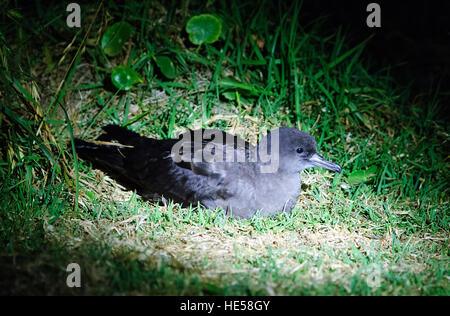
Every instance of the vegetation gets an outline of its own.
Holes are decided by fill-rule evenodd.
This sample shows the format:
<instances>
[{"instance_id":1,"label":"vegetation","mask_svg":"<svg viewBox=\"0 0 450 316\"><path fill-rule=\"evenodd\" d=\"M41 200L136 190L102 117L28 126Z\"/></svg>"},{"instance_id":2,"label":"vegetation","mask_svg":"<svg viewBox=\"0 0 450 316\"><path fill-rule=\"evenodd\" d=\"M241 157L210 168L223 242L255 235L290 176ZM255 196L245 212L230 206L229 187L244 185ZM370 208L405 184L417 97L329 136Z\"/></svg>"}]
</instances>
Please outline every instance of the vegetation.
<instances>
[{"instance_id":1,"label":"vegetation","mask_svg":"<svg viewBox=\"0 0 450 316\"><path fill-rule=\"evenodd\" d=\"M449 295L449 198L448 125L442 118L441 90L436 89L421 97L391 78L389 69L373 68L363 52L367 41L351 47L341 29L331 29L321 16L311 25L302 25L301 3L237 1L181 1L128 1L120 5L110 1L82 5L82 28L68 28L64 21L67 15L63 2L49 8L38 1L28 7L16 8L11 1L1 14L0 45L0 141L1 145L0 216L0 290L2 294L110 294L243 295ZM178 204L147 203L74 155L73 137L94 139L108 123L120 124L144 135L161 139L175 136L185 128L217 127L254 142L275 126L294 126L315 136L320 152L343 167L342 176L317 169L303 172L302 196L293 212L272 218L234 219L196 205L182 209ZM220 23L221 34L216 41L191 42L186 25L192 16ZM66 287L66 266L73 261L82 267L82 288ZM126 33L118 51L102 40L105 34L117 32ZM114 82L113 72L133 71L131 81L121 90L121 78Z\"/></svg>"}]
</instances>

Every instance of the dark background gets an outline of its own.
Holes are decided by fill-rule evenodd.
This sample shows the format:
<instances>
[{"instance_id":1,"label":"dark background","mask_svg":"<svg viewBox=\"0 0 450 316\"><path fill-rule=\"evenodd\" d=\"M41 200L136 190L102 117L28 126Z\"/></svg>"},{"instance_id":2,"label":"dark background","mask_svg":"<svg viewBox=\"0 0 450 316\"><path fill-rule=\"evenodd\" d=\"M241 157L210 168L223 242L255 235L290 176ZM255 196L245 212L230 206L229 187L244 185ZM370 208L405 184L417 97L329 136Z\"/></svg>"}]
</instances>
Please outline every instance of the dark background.
<instances>
[{"instance_id":1,"label":"dark background","mask_svg":"<svg viewBox=\"0 0 450 316\"><path fill-rule=\"evenodd\" d=\"M449 77L450 63L450 2L441 0L425 1L385 0L381 1L349 0L343 1L305 0L300 15L302 25L311 22L319 16L325 14L329 16L326 22L327 26L340 26L350 36L346 38L355 44L374 34L363 54L373 62L373 68L390 67L392 75L402 84L412 84L414 89L418 94L423 93L427 94L432 93L441 83L441 91L450 91ZM366 24L366 18L370 13L366 12L367 5L372 2L380 4L381 10L381 28L369 28Z\"/></svg>"},{"instance_id":2,"label":"dark background","mask_svg":"<svg viewBox=\"0 0 450 316\"><path fill-rule=\"evenodd\" d=\"M389 67L393 76L403 85L412 84L417 94L432 94L440 84L440 91L450 91L450 82L449 78L450 68L450 1L438 0L426 1L384 0L303 0L299 20L300 26L307 29L320 17L327 16L323 24L324 33L331 34L341 27L350 45L355 45L372 35L375 35L369 42L364 52L364 56L371 61L373 71ZM381 28L369 28L366 24L366 18L370 13L366 11L367 5L372 2L377 3L381 6ZM31 12L45 3L49 7L62 4L60 1L19 1L17 6L24 10ZM255 1L255 6L262 5L273 5L277 3L282 7L289 8L290 1ZM189 8L205 8L206 1L201 0L189 0ZM225 10L229 9L226 0L211 1L215 7L219 7ZM107 1L119 6L127 1ZM86 3L95 4L95 2L80 0L75 2L81 4ZM171 1L161 1L162 5ZM183 1L178 1L181 9ZM41 2L40 6L36 6L36 2ZM66 5L71 1L64 1Z\"/></svg>"}]
</instances>

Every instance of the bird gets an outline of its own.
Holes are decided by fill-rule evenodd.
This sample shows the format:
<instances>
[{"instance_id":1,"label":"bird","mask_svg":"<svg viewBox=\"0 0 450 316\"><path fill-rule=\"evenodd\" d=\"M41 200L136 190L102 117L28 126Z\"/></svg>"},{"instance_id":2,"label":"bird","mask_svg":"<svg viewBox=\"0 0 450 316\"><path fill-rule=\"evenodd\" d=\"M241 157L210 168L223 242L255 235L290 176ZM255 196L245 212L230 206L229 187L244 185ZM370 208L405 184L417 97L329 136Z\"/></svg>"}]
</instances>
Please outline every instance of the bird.
<instances>
[{"instance_id":1,"label":"bird","mask_svg":"<svg viewBox=\"0 0 450 316\"><path fill-rule=\"evenodd\" d=\"M94 141L86 141L76 138L74 142L77 155L82 159L91 163L93 167L102 170L128 189L134 190L146 200L168 200L185 205L202 205L211 210L221 209L227 215L243 219L250 219L256 214L267 217L285 212L290 213L297 202L301 191L301 170L313 167L322 167L342 174L342 168L337 164L323 158L317 151L316 141L311 135L291 127L279 127L269 132L255 146L239 137L217 129L206 129L188 130L175 138L159 140L142 136L137 133L119 125L108 125L103 127L104 133Z\"/></svg>"}]
</instances>

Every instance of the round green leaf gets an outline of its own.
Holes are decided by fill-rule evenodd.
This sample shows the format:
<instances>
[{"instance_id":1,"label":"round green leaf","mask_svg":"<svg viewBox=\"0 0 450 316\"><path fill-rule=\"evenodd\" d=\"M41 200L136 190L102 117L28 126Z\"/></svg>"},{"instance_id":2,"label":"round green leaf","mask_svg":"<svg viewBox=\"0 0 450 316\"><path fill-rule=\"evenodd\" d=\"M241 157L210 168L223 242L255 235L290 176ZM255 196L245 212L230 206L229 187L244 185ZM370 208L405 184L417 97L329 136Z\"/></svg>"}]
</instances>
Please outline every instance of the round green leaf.
<instances>
[{"instance_id":1,"label":"round green leaf","mask_svg":"<svg viewBox=\"0 0 450 316\"><path fill-rule=\"evenodd\" d=\"M106 55L114 56L120 53L124 46L124 44L131 36L134 30L132 26L126 22L122 21L123 22L118 22L112 25L105 33L102 38L101 42L101 46Z\"/></svg>"},{"instance_id":2,"label":"round green leaf","mask_svg":"<svg viewBox=\"0 0 450 316\"><path fill-rule=\"evenodd\" d=\"M174 64L170 58L166 56L157 56L155 59L157 65L161 71L163 75L169 79L174 79L176 76L176 72Z\"/></svg>"},{"instance_id":3,"label":"round green leaf","mask_svg":"<svg viewBox=\"0 0 450 316\"><path fill-rule=\"evenodd\" d=\"M222 31L222 23L218 18L213 15L209 14L203 14L190 18L186 25L186 31L189 35L189 39L193 44L198 45L205 43L211 44L217 41Z\"/></svg>"},{"instance_id":4,"label":"round green leaf","mask_svg":"<svg viewBox=\"0 0 450 316\"><path fill-rule=\"evenodd\" d=\"M133 85L139 82L143 82L143 80L141 76L134 70L131 67L127 66L117 66L111 75L111 80L115 87L116 87L121 90L125 90L127 91L131 89Z\"/></svg>"}]
</instances>

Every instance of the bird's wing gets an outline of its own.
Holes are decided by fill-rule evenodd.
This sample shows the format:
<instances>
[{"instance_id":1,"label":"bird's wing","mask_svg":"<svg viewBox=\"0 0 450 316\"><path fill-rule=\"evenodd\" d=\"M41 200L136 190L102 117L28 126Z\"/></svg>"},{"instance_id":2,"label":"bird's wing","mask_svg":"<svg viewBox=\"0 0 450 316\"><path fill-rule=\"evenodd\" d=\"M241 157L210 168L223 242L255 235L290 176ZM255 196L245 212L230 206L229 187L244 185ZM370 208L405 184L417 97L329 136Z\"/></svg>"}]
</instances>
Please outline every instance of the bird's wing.
<instances>
[{"instance_id":1,"label":"bird's wing","mask_svg":"<svg viewBox=\"0 0 450 316\"><path fill-rule=\"evenodd\" d=\"M220 173L225 169L231 167L230 163L241 162L251 162L255 151L255 147L240 138L216 129L201 129L197 130L191 130L180 135L177 142L173 145L171 152L171 156L174 162L192 170L198 174L209 175L215 173Z\"/></svg>"},{"instance_id":2,"label":"bird's wing","mask_svg":"<svg viewBox=\"0 0 450 316\"><path fill-rule=\"evenodd\" d=\"M215 186L222 184L228 179L232 179L236 176L229 176L235 174L239 175L240 169L246 163L253 162L255 159L254 155L256 151L255 147L250 144L239 137L228 134L220 130L212 129L207 130L203 129L189 131L184 133L179 136L179 141L172 147L172 158L178 166L192 170L193 173L207 177L209 184Z\"/></svg>"},{"instance_id":3,"label":"bird's wing","mask_svg":"<svg viewBox=\"0 0 450 316\"><path fill-rule=\"evenodd\" d=\"M157 140L144 137L123 127L111 125L104 128L106 133L99 137L96 142L87 142L76 139L75 144L77 152L81 158L92 162L94 166L107 172L128 188L135 189L142 194L150 192L164 193L165 197L183 201L202 200L202 197L196 195L214 196L226 198L234 195L236 186L230 184L239 178L242 170L246 171L245 162L250 160L255 149L248 143L237 137L218 130L204 130L190 131L183 134L177 139Z\"/></svg>"}]
</instances>

